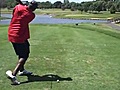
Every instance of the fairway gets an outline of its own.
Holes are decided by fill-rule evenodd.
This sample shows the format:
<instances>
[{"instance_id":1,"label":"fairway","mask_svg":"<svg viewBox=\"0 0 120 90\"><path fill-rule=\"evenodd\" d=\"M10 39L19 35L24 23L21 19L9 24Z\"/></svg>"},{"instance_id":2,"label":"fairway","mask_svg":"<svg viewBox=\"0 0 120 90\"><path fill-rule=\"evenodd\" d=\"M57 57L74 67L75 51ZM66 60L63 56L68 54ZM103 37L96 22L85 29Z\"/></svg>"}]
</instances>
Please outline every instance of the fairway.
<instances>
[{"instance_id":1,"label":"fairway","mask_svg":"<svg viewBox=\"0 0 120 90\"><path fill-rule=\"evenodd\" d=\"M120 90L120 32L113 29L103 24L95 24L97 25L89 24L84 24L84 23L77 26L73 24L65 25L30 25L31 39L30 38L31 50L30 57L27 62L26 65L27 70L32 71L35 75L40 76L45 76L50 74L59 76L60 77L62 81L61 80L58 84L57 81L52 81L47 78L47 80L45 79L46 80L41 79L41 81L35 79L30 82L26 81L28 80L26 76L17 76L18 80L23 83L22 84L18 86L13 86L9 84L11 83L6 77L5 73L8 69L12 69L16 66L17 58L13 50L12 46L7 40L7 32L8 26L6 25L0 25L0 89L3 90ZM72 79L72 80L65 79L68 78L68 77Z\"/></svg>"}]
</instances>

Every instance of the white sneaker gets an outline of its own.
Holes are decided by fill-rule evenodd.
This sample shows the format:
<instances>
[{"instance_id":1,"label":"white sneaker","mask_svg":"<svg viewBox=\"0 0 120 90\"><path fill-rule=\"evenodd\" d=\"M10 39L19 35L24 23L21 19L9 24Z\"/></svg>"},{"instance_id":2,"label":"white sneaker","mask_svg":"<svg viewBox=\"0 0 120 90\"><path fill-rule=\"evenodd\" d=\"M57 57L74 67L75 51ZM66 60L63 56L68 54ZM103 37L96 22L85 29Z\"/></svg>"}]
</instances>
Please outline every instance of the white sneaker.
<instances>
[{"instance_id":1,"label":"white sneaker","mask_svg":"<svg viewBox=\"0 0 120 90\"><path fill-rule=\"evenodd\" d=\"M30 75L33 73L25 70L24 69L21 73L19 70L18 74L19 76Z\"/></svg>"},{"instance_id":2,"label":"white sneaker","mask_svg":"<svg viewBox=\"0 0 120 90\"><path fill-rule=\"evenodd\" d=\"M6 74L9 78L13 78L16 77L12 75L12 71L8 70L7 72L6 70Z\"/></svg>"},{"instance_id":3,"label":"white sneaker","mask_svg":"<svg viewBox=\"0 0 120 90\"><path fill-rule=\"evenodd\" d=\"M10 79L12 83L12 85L20 85L20 82L17 81L16 77L12 75L12 71L8 70L7 72L6 70L6 74L8 78L9 79Z\"/></svg>"}]
</instances>

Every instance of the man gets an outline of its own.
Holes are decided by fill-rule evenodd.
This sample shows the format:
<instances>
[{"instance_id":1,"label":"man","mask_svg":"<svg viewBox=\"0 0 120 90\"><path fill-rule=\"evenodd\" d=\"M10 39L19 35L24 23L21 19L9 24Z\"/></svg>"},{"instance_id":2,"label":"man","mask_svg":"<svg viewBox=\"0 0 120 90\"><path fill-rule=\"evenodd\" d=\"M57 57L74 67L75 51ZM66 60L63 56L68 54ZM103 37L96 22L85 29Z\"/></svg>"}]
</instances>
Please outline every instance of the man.
<instances>
[{"instance_id":1,"label":"man","mask_svg":"<svg viewBox=\"0 0 120 90\"><path fill-rule=\"evenodd\" d=\"M27 6L20 3L21 4L16 5L13 11L13 16L10 23L8 30L8 39L12 44L16 54L18 57L18 62L14 70L13 71L9 70L6 73L9 79L11 79L13 85L18 85L21 83L17 81L16 76L18 72L18 75L30 75L33 73L31 72L26 71L24 67L25 63L29 56L30 51L29 46L30 46L28 40L30 38L29 27L29 23L35 18L35 14L32 12L37 8L38 4L34 1L33 1L30 3L31 4ZM18 1L20 0L15 0Z\"/></svg>"}]
</instances>

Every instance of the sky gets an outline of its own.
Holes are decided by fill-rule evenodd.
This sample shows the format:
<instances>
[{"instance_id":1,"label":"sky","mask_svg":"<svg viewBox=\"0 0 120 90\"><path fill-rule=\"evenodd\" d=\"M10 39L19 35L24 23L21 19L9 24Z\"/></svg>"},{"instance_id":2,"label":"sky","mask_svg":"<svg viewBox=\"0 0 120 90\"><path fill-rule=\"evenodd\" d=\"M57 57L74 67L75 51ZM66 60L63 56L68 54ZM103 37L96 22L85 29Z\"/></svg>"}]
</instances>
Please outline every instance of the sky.
<instances>
[{"instance_id":1,"label":"sky","mask_svg":"<svg viewBox=\"0 0 120 90\"><path fill-rule=\"evenodd\" d=\"M57 1L59 1L63 2L65 0L36 0L34 1L44 2L49 1L53 3ZM92 0L69 0L69 2L77 2L78 3L88 1L94 1ZM20 0L23 1L33 1L31 0Z\"/></svg>"}]
</instances>

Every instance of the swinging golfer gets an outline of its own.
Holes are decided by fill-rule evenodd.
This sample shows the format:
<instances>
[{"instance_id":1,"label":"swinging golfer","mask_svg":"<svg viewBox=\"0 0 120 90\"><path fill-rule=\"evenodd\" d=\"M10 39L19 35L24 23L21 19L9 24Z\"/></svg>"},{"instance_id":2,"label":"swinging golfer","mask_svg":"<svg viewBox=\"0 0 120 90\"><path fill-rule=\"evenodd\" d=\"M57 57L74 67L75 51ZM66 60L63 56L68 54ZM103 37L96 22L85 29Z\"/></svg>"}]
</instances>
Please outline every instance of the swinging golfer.
<instances>
[{"instance_id":1,"label":"swinging golfer","mask_svg":"<svg viewBox=\"0 0 120 90\"><path fill-rule=\"evenodd\" d=\"M30 38L29 27L29 23L35 18L35 14L32 12L37 8L38 4L34 1L32 1L28 6L21 4L16 5L13 11L13 16L10 23L8 30L8 39L12 44L15 52L18 57L18 62L14 70L13 71L9 70L6 73L9 78L10 79L11 79L13 85L18 85L21 83L17 81L16 76L18 72L18 75L30 75L33 73L26 70L25 69L24 67L25 63L29 56L30 50L29 45L30 47L28 39ZM12 61L11 62L12 64Z\"/></svg>"}]
</instances>

